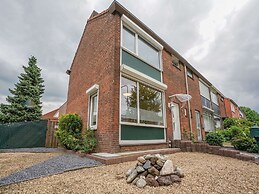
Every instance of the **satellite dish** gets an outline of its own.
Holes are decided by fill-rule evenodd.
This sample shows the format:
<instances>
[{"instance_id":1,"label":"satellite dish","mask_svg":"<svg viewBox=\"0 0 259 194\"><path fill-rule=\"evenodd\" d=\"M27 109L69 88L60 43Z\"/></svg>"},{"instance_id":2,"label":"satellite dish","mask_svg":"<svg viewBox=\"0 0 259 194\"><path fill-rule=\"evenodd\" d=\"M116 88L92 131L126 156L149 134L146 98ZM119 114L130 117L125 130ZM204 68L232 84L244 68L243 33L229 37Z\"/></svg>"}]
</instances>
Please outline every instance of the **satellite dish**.
<instances>
[{"instance_id":1,"label":"satellite dish","mask_svg":"<svg viewBox=\"0 0 259 194\"><path fill-rule=\"evenodd\" d=\"M181 109L185 104L186 102L191 100L192 96L188 94L175 94L168 97L171 99L174 97L178 99L182 104Z\"/></svg>"}]
</instances>

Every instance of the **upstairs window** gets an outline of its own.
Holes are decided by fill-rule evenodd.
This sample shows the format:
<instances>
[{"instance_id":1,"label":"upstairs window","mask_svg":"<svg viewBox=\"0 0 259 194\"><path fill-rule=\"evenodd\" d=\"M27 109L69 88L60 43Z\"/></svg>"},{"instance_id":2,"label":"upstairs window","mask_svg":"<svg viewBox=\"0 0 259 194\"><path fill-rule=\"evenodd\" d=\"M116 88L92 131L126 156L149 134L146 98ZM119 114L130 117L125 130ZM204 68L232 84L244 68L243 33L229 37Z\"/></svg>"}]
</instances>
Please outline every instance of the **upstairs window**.
<instances>
[{"instance_id":1,"label":"upstairs window","mask_svg":"<svg viewBox=\"0 0 259 194\"><path fill-rule=\"evenodd\" d=\"M135 53L135 34L129 30L127 28L123 27L123 42L122 40L123 47L124 47Z\"/></svg>"},{"instance_id":2,"label":"upstairs window","mask_svg":"<svg viewBox=\"0 0 259 194\"><path fill-rule=\"evenodd\" d=\"M193 78L193 72L191 70L187 68L187 76L191 78Z\"/></svg>"},{"instance_id":3,"label":"upstairs window","mask_svg":"<svg viewBox=\"0 0 259 194\"><path fill-rule=\"evenodd\" d=\"M216 94L213 92L211 92L211 98L213 103L217 105L219 105L218 100L217 94Z\"/></svg>"},{"instance_id":4,"label":"upstairs window","mask_svg":"<svg viewBox=\"0 0 259 194\"><path fill-rule=\"evenodd\" d=\"M122 40L122 44L123 48L132 52L136 55L141 59L150 65L158 69L160 69L160 51L157 49L142 37L136 33L132 30L129 29L124 26L123 25Z\"/></svg>"},{"instance_id":5,"label":"upstairs window","mask_svg":"<svg viewBox=\"0 0 259 194\"><path fill-rule=\"evenodd\" d=\"M140 36L138 39L138 55L152 65L159 69L160 68L159 59L159 52L153 47L143 39Z\"/></svg>"},{"instance_id":6,"label":"upstairs window","mask_svg":"<svg viewBox=\"0 0 259 194\"><path fill-rule=\"evenodd\" d=\"M176 58L172 53L172 64L176 67L180 69L180 62L178 58Z\"/></svg>"},{"instance_id":7,"label":"upstairs window","mask_svg":"<svg viewBox=\"0 0 259 194\"><path fill-rule=\"evenodd\" d=\"M210 91L208 87L202 82L200 80L199 84L201 97L202 102L202 106L204 106L211 109L210 93Z\"/></svg>"}]
</instances>

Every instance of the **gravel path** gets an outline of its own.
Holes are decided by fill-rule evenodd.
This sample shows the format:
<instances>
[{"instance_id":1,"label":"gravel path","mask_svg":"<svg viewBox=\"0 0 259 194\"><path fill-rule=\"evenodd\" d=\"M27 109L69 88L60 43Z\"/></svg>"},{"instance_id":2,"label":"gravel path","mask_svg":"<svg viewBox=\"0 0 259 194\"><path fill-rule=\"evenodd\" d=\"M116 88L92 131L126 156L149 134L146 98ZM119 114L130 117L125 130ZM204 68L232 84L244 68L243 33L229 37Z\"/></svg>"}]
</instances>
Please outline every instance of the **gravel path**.
<instances>
[{"instance_id":1,"label":"gravel path","mask_svg":"<svg viewBox=\"0 0 259 194\"><path fill-rule=\"evenodd\" d=\"M51 148L39 147L37 148L24 148L8 149L0 149L0 153L13 153L22 152L37 153L50 153L63 152L63 150L58 148Z\"/></svg>"},{"instance_id":2,"label":"gravel path","mask_svg":"<svg viewBox=\"0 0 259 194\"><path fill-rule=\"evenodd\" d=\"M90 159L84 157L83 159L82 157L72 154L65 154L67 155L57 156L43 162L30 167L16 173L14 173L8 176L1 179L0 180L0 186L8 185L9 184L21 182L27 180L43 177L51 175L58 174L68 171L79 169L86 167L92 167L102 165L100 162Z\"/></svg>"},{"instance_id":3,"label":"gravel path","mask_svg":"<svg viewBox=\"0 0 259 194\"><path fill-rule=\"evenodd\" d=\"M172 159L174 165L178 166L184 171L185 175L180 185L176 184L166 187L145 187L144 189L140 189L130 184L127 184L124 178L118 180L116 174L122 175L130 168L134 166L137 162L129 162L113 165L101 166L94 168L85 168L80 170L67 172L62 174L55 175L11 185L0 187L0 193L24 193L28 194L33 193L45 194L50 193L84 193L98 194L102 193L119 194L123 193L128 194L132 193L133 194L139 193L144 194L166 194L170 193L185 194L213 194L217 193L228 194L246 193L259 194L259 165L253 163L216 155L200 153L190 153L186 152L169 155L169 158Z\"/></svg>"},{"instance_id":4,"label":"gravel path","mask_svg":"<svg viewBox=\"0 0 259 194\"><path fill-rule=\"evenodd\" d=\"M39 163L47 160L53 157L62 155L64 153L26 153L20 152L22 153L0 153L0 179L11 174L12 173L20 171L23 169L27 168Z\"/></svg>"}]
</instances>

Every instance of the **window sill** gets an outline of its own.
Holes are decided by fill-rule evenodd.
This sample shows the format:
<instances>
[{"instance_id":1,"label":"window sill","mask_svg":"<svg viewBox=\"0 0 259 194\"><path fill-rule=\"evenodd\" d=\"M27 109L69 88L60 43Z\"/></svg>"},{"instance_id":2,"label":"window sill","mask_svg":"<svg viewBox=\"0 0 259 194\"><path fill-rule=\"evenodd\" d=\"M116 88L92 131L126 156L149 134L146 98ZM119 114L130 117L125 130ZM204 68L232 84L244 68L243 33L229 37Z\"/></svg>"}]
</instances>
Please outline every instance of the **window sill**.
<instances>
[{"instance_id":1,"label":"window sill","mask_svg":"<svg viewBox=\"0 0 259 194\"><path fill-rule=\"evenodd\" d=\"M121 125L125 125L138 126L146 127L159 128L164 129L165 127L166 126L156 125L146 124L138 123L134 123L124 122L120 122Z\"/></svg>"},{"instance_id":2,"label":"window sill","mask_svg":"<svg viewBox=\"0 0 259 194\"><path fill-rule=\"evenodd\" d=\"M165 139L161 139L163 140L120 140L119 145L122 146L138 145L158 144L165 144L167 143Z\"/></svg>"}]
</instances>

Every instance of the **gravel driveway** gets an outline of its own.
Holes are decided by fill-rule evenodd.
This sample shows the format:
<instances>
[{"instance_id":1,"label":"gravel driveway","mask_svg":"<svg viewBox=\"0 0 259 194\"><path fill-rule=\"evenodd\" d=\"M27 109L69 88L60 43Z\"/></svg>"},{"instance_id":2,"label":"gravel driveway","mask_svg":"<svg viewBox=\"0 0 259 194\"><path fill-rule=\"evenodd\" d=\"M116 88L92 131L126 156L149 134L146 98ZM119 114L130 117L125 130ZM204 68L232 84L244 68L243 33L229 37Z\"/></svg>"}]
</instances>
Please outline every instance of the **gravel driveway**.
<instances>
[{"instance_id":1,"label":"gravel driveway","mask_svg":"<svg viewBox=\"0 0 259 194\"><path fill-rule=\"evenodd\" d=\"M43 162L27 168L18 172L12 174L6 177L0 179L0 186L8 185L9 184L21 182L27 180L43 177L55 174L65 173L64 172L78 169L86 167L92 167L102 165L100 162L90 159L81 157L73 154L65 154L67 155L57 156L49 159Z\"/></svg>"},{"instance_id":2,"label":"gravel driveway","mask_svg":"<svg viewBox=\"0 0 259 194\"><path fill-rule=\"evenodd\" d=\"M145 187L144 189L140 189L135 186L126 183L125 179L117 179L115 175L125 173L130 167L134 166L135 162L129 162L113 165L101 166L94 168L86 168L61 174L55 175L11 185L0 187L0 193L83 193L89 193L93 194L98 193L109 193L113 194L120 193L125 193L161 194L174 193L199 194L210 193L208 194L223 193L232 194L242 193L246 194L249 192L255 194L259 193L259 165L253 163L225 157L214 155L199 153L177 153L169 156L175 165L181 167L185 174L180 185L176 184L166 187L158 187L154 188L150 187Z\"/></svg>"}]
</instances>

